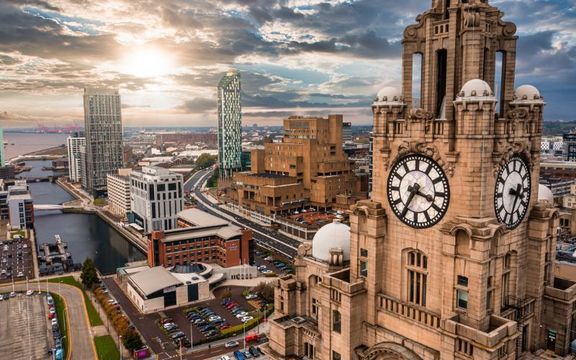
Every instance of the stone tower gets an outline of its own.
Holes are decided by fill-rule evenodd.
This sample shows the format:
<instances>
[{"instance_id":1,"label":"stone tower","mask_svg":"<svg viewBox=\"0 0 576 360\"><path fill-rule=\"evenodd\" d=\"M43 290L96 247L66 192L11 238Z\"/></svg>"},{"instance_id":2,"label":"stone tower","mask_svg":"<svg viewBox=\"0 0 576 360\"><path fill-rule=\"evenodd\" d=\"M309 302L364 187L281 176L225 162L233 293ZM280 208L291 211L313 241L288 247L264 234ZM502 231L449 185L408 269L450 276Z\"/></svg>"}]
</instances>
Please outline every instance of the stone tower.
<instances>
[{"instance_id":1,"label":"stone tower","mask_svg":"<svg viewBox=\"0 0 576 360\"><path fill-rule=\"evenodd\" d=\"M503 14L485 0L436 0L429 11L417 17L417 24L406 27L403 40L403 89L385 88L379 91L372 107L374 118L373 145L373 187L371 200L359 202L351 208L349 263L337 264L313 256L315 246L326 247L324 239L314 239L310 248L303 246L297 259L295 276L280 280L276 294L278 322L271 322L270 349L285 358L296 355L320 359L517 359L544 347L564 355L572 338L572 306L576 297L576 285L554 277L552 263L555 256L557 212L538 200L539 154L544 102L537 89L527 84L514 89L516 42L515 25L502 20ZM413 99L414 56L421 56L420 102ZM293 316L303 320L298 325L289 321ZM501 73L496 73L498 56L501 60ZM551 308L562 309L562 316L555 315ZM492 91L499 84L499 97Z\"/></svg>"}]
</instances>

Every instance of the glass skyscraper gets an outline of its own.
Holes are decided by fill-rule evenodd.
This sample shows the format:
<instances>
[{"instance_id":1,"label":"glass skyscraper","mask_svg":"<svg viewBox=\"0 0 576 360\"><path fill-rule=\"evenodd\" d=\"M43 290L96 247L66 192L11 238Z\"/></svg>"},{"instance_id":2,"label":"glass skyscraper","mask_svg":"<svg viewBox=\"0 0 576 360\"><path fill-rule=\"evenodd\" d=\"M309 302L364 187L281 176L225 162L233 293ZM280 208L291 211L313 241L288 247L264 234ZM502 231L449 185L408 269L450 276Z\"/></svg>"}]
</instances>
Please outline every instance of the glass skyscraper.
<instances>
[{"instance_id":1,"label":"glass skyscraper","mask_svg":"<svg viewBox=\"0 0 576 360\"><path fill-rule=\"evenodd\" d=\"M233 69L227 72L225 76L221 79L218 85L218 158L220 177L230 177L236 171L241 170L241 155L242 151L241 138L241 100L240 95L241 89L239 72Z\"/></svg>"},{"instance_id":2,"label":"glass skyscraper","mask_svg":"<svg viewBox=\"0 0 576 360\"><path fill-rule=\"evenodd\" d=\"M85 136L86 140L84 165L85 164L83 183L87 191L95 197L103 195L106 189L107 174L114 173L123 166L123 156L121 106L120 97L118 90L100 89L84 89Z\"/></svg>"}]
</instances>

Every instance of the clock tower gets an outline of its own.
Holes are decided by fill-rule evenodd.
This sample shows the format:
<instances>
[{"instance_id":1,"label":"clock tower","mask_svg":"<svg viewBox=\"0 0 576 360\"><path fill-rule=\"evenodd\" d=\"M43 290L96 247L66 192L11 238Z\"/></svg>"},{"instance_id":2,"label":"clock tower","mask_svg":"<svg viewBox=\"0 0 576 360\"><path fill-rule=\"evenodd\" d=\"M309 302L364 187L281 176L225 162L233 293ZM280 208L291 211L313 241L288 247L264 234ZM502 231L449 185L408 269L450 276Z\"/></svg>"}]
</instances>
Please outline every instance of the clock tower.
<instances>
[{"instance_id":1,"label":"clock tower","mask_svg":"<svg viewBox=\"0 0 576 360\"><path fill-rule=\"evenodd\" d=\"M553 276L558 215L552 204L539 198L539 157L544 101L538 90L529 84L515 87L516 25L503 20L504 14L485 0L434 0L431 9L416 17L416 24L407 27L403 33L402 88L383 87L373 101L373 199L356 203L350 210L349 249L344 224L329 224L311 244L303 244L295 261L296 275L280 279L275 293L276 317L270 324L270 350L274 358L306 357L316 359L507 359L528 358L536 350L546 348L564 356L576 334L576 283Z\"/></svg>"}]
</instances>

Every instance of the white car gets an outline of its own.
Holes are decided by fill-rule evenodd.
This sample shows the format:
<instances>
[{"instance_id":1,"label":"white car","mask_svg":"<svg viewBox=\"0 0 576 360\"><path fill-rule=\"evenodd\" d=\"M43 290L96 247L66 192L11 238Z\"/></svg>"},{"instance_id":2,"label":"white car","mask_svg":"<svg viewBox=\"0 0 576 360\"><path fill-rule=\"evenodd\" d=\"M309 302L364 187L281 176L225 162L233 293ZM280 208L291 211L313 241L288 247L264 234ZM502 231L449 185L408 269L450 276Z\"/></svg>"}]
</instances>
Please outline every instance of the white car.
<instances>
[{"instance_id":1,"label":"white car","mask_svg":"<svg viewBox=\"0 0 576 360\"><path fill-rule=\"evenodd\" d=\"M237 341L229 341L225 343L225 346L226 348L230 348L234 347L239 346L239 342Z\"/></svg>"},{"instance_id":2,"label":"white car","mask_svg":"<svg viewBox=\"0 0 576 360\"><path fill-rule=\"evenodd\" d=\"M52 327L53 326L58 324L58 323L57 319L55 318L51 320Z\"/></svg>"},{"instance_id":3,"label":"white car","mask_svg":"<svg viewBox=\"0 0 576 360\"><path fill-rule=\"evenodd\" d=\"M253 317L251 316L247 316L243 317L240 319L243 323L249 321L253 319Z\"/></svg>"},{"instance_id":4,"label":"white car","mask_svg":"<svg viewBox=\"0 0 576 360\"><path fill-rule=\"evenodd\" d=\"M32 296L34 293L34 291L32 290L28 290L26 293L27 296Z\"/></svg>"},{"instance_id":5,"label":"white car","mask_svg":"<svg viewBox=\"0 0 576 360\"><path fill-rule=\"evenodd\" d=\"M231 358L227 355L223 355L223 356L217 359L218 360L231 360Z\"/></svg>"}]
</instances>

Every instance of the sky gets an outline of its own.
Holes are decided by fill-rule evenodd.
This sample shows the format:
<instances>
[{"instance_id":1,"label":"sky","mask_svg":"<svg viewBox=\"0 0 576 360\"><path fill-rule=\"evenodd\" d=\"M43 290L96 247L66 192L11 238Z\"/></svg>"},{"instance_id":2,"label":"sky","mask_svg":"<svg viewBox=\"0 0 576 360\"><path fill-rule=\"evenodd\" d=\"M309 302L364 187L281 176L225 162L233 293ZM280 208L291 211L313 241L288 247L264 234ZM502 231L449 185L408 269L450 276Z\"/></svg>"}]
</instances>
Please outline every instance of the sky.
<instances>
[{"instance_id":1,"label":"sky","mask_svg":"<svg viewBox=\"0 0 576 360\"><path fill-rule=\"evenodd\" d=\"M370 105L379 88L386 86L400 86L401 64L401 40L403 29L430 7L432 0L69 0L0 0L0 125L7 127L83 124L82 92L84 87L119 87L122 97L123 121L126 126L214 126L216 122L216 85L223 74L232 67L240 71L242 79L243 123L277 125L288 115L323 115L339 113L355 124L370 124L372 120ZM518 44L516 85L529 83L538 87L547 102L545 120L576 120L573 103L576 93L576 2L572 0L492 0L505 14L504 20L517 23L520 38Z\"/></svg>"}]
</instances>

